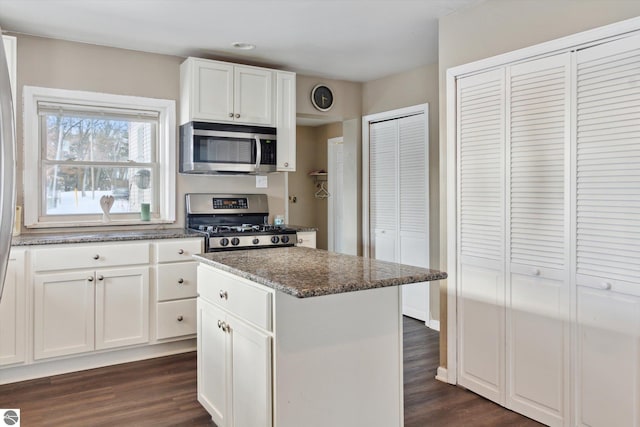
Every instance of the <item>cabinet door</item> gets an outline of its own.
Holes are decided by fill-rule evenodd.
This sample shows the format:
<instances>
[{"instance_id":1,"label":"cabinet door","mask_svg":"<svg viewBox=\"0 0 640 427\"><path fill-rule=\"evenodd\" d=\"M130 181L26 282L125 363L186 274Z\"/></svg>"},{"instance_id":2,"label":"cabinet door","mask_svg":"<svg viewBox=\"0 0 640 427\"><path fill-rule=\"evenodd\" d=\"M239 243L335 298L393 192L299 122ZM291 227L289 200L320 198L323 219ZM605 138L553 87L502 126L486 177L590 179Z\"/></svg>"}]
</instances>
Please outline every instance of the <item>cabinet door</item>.
<instances>
[{"instance_id":1,"label":"cabinet door","mask_svg":"<svg viewBox=\"0 0 640 427\"><path fill-rule=\"evenodd\" d=\"M248 67L234 66L234 119L238 122L275 126L274 113L273 72L269 70L252 67Z\"/></svg>"},{"instance_id":2,"label":"cabinet door","mask_svg":"<svg viewBox=\"0 0 640 427\"><path fill-rule=\"evenodd\" d=\"M70 273L36 274L34 278L34 358L39 359L90 351L94 350L94 271L81 271Z\"/></svg>"},{"instance_id":3,"label":"cabinet door","mask_svg":"<svg viewBox=\"0 0 640 427\"><path fill-rule=\"evenodd\" d=\"M458 115L458 179L459 187L457 204L458 218L458 266L459 276L457 285L458 295L459 383L477 393L504 405L505 395L505 276L504 265L505 255L504 180L505 140L504 136L505 122L505 97L504 70L496 70L459 80L457 97Z\"/></svg>"},{"instance_id":4,"label":"cabinet door","mask_svg":"<svg viewBox=\"0 0 640 427\"><path fill-rule=\"evenodd\" d=\"M277 170L291 172L296 170L296 75L293 73L281 72L277 72L276 79L276 122L278 143L277 148Z\"/></svg>"},{"instance_id":5,"label":"cabinet door","mask_svg":"<svg viewBox=\"0 0 640 427\"><path fill-rule=\"evenodd\" d=\"M149 333L149 267L135 267L133 268L96 270L96 319L95 323L96 333L96 350L148 342Z\"/></svg>"},{"instance_id":6,"label":"cabinet door","mask_svg":"<svg viewBox=\"0 0 640 427\"><path fill-rule=\"evenodd\" d=\"M233 105L234 87L233 81L234 75L234 69L233 65L211 61L193 59L192 65L191 86L190 90L192 106L191 116L191 120L214 121L234 121L234 103Z\"/></svg>"},{"instance_id":7,"label":"cabinet door","mask_svg":"<svg viewBox=\"0 0 640 427\"><path fill-rule=\"evenodd\" d=\"M2 298L0 302L0 365L23 362L25 358L25 344L26 330L25 326L26 312L25 295L26 283L24 283L24 252L20 251L17 252L12 250L9 259Z\"/></svg>"},{"instance_id":8,"label":"cabinet door","mask_svg":"<svg viewBox=\"0 0 640 427\"><path fill-rule=\"evenodd\" d=\"M227 386L230 382L230 374L228 348L228 335L220 326L227 320L225 312L198 297L197 302L197 386L198 400L209 413L218 427L231 426L229 419L231 397L228 392Z\"/></svg>"},{"instance_id":9,"label":"cabinet door","mask_svg":"<svg viewBox=\"0 0 640 427\"><path fill-rule=\"evenodd\" d=\"M640 425L640 335L640 297L615 293L610 291L578 286L577 303L578 344L577 349L577 425L594 427L617 426L636 426Z\"/></svg>"},{"instance_id":10,"label":"cabinet door","mask_svg":"<svg viewBox=\"0 0 640 427\"><path fill-rule=\"evenodd\" d=\"M507 406L548 425L562 425L569 409L569 375L570 301L568 217L569 211L569 176L568 169L570 125L570 53L512 65L508 70L508 152L509 164L507 200L508 283L506 308L507 342Z\"/></svg>"},{"instance_id":11,"label":"cabinet door","mask_svg":"<svg viewBox=\"0 0 640 427\"><path fill-rule=\"evenodd\" d=\"M227 320L229 328L231 351L231 359L230 363L231 371L232 423L233 427L270 427L272 423L272 400L271 355L271 339L267 334L252 327L234 316L228 315Z\"/></svg>"}]
</instances>

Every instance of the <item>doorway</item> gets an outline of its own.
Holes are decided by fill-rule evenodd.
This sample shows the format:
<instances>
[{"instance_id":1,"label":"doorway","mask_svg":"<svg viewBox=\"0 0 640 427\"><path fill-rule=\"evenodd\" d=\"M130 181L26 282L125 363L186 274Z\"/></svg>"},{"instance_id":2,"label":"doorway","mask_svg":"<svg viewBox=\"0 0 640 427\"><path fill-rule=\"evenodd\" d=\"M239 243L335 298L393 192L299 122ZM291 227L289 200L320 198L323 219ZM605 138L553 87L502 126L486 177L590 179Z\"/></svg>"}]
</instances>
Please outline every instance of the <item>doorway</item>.
<instances>
[{"instance_id":1,"label":"doorway","mask_svg":"<svg viewBox=\"0 0 640 427\"><path fill-rule=\"evenodd\" d=\"M328 203L328 250L333 252L342 253L349 253L344 240L345 233L344 232L345 207L344 174L344 150L343 137L328 139L327 145L328 149L328 190L329 194Z\"/></svg>"}]
</instances>

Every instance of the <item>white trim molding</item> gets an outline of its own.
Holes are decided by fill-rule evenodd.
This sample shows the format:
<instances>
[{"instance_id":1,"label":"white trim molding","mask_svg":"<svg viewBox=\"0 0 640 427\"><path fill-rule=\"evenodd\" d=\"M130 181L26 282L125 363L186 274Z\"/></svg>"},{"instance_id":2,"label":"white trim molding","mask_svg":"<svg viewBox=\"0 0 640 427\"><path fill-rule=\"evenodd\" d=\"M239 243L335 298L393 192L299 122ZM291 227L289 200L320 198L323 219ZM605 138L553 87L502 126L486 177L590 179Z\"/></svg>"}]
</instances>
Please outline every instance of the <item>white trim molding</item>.
<instances>
[{"instance_id":1,"label":"white trim molding","mask_svg":"<svg viewBox=\"0 0 640 427\"><path fill-rule=\"evenodd\" d=\"M28 86L23 86L24 121L23 143L24 151L24 166L23 170L24 190L24 221L27 228L35 228L122 225L139 225L169 223L175 222L176 189L176 124L175 101L171 100L109 94L103 93ZM144 109L158 114L157 149L158 180L157 191L159 215L152 217L151 221L141 221L138 215L128 215L120 219L114 219L107 225L94 215L90 221L77 216L58 221L41 219L41 182L42 152L39 129L38 103L42 102L79 104L91 108Z\"/></svg>"}]
</instances>

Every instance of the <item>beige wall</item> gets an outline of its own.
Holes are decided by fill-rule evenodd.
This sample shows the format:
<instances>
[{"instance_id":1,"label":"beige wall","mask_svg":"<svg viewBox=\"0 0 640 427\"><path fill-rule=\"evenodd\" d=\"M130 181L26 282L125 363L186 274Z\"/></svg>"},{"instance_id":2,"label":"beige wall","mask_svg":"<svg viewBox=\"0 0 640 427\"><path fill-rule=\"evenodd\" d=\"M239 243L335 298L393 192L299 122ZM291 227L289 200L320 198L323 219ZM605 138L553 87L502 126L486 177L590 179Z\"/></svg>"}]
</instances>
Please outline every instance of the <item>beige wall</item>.
<instances>
[{"instance_id":1,"label":"beige wall","mask_svg":"<svg viewBox=\"0 0 640 427\"><path fill-rule=\"evenodd\" d=\"M296 83L297 95L297 113L298 117L308 118L320 118L325 119L325 122L336 122L355 118L361 116L362 106L362 84L348 81L328 79L311 76L301 75L297 75ZM334 106L328 112L322 112L314 108L311 102L311 90L319 83L325 84L332 89L334 96Z\"/></svg>"},{"instance_id":2,"label":"beige wall","mask_svg":"<svg viewBox=\"0 0 640 427\"><path fill-rule=\"evenodd\" d=\"M18 167L17 203L22 205L24 199L22 181L22 155L24 144L33 144L37 142L23 140L22 105L22 87L26 85L158 98L176 100L176 113L179 107L179 66L183 58L36 37L18 34L17 77L17 135ZM251 192L268 194L271 214L284 214L284 173L268 174L269 186L267 190L255 188L255 177L247 176L238 177L177 175L176 223L168 227L184 227L184 192Z\"/></svg>"},{"instance_id":3,"label":"beige wall","mask_svg":"<svg viewBox=\"0 0 640 427\"><path fill-rule=\"evenodd\" d=\"M378 113L425 103L429 103L429 205L430 265L438 269L440 265L439 228L439 137L438 125L439 121L438 100L438 64L431 64L416 69L368 82L363 84L363 115ZM430 311L434 319L439 319L439 291L436 283L430 287Z\"/></svg>"},{"instance_id":4,"label":"beige wall","mask_svg":"<svg viewBox=\"0 0 640 427\"><path fill-rule=\"evenodd\" d=\"M314 178L308 175L310 171L323 169L326 171L328 166L327 149L327 139L342 136L342 121L330 124L312 127L308 126L297 126L297 145L296 172L289 174L289 220L290 224L317 227L317 247L321 249L327 249L328 245L327 225L328 221L326 199L317 199L313 196L317 190ZM291 199L296 198L296 203Z\"/></svg>"},{"instance_id":5,"label":"beige wall","mask_svg":"<svg viewBox=\"0 0 640 427\"><path fill-rule=\"evenodd\" d=\"M441 19L439 25L440 123L440 212L441 224L440 267L446 270L446 214L446 107L445 73L448 68L551 40L640 15L640 0L487 0L477 5L452 14ZM440 358L442 366L446 366L446 314L446 282L443 280L441 288L441 311Z\"/></svg>"}]
</instances>

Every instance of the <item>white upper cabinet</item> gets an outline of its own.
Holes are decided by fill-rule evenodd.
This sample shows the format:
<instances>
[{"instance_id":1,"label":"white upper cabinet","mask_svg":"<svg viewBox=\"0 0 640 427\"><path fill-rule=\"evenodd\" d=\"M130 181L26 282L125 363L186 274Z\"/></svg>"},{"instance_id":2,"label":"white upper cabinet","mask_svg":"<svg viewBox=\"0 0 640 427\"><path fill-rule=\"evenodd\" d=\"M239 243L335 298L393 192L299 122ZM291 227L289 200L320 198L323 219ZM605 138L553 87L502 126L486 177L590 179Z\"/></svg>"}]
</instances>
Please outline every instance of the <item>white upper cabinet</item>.
<instances>
[{"instance_id":1,"label":"white upper cabinet","mask_svg":"<svg viewBox=\"0 0 640 427\"><path fill-rule=\"evenodd\" d=\"M277 148L277 171L296 171L296 77L295 73L285 72L278 71L276 77L276 121L278 145Z\"/></svg>"},{"instance_id":2,"label":"white upper cabinet","mask_svg":"<svg viewBox=\"0 0 640 427\"><path fill-rule=\"evenodd\" d=\"M189 58L181 64L181 104L180 125L192 121L234 122L248 124L274 126L275 122L274 72L268 69L195 58Z\"/></svg>"}]
</instances>

